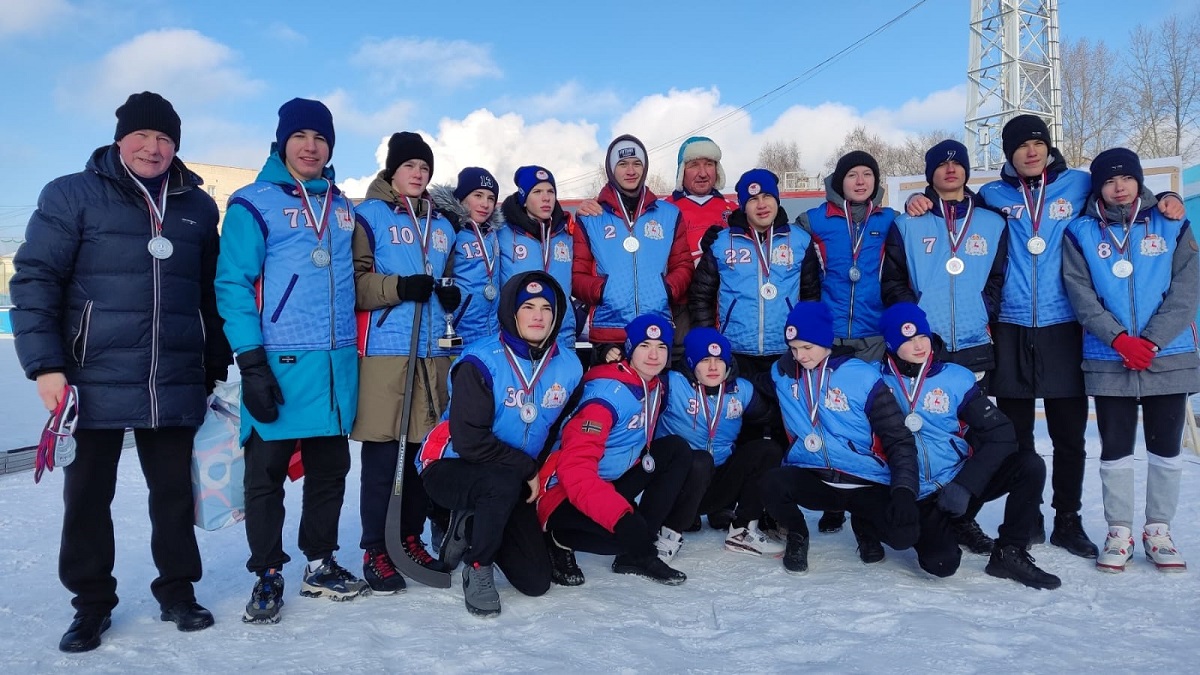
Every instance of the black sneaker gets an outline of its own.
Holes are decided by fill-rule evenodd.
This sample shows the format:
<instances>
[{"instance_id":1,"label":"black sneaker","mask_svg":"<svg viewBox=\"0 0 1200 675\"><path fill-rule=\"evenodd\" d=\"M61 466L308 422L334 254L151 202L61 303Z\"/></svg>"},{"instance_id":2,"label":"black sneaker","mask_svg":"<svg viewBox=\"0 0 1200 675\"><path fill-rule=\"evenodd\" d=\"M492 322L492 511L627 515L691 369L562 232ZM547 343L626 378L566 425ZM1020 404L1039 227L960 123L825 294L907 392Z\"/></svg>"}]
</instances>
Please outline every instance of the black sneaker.
<instances>
[{"instance_id":1,"label":"black sneaker","mask_svg":"<svg viewBox=\"0 0 1200 675\"><path fill-rule=\"evenodd\" d=\"M413 560L424 567L439 572L448 572L452 570L439 560L433 558L426 549L423 541L417 535L411 535L404 538L402 546L408 556Z\"/></svg>"},{"instance_id":2,"label":"black sneaker","mask_svg":"<svg viewBox=\"0 0 1200 675\"><path fill-rule=\"evenodd\" d=\"M339 564L332 555L320 561L322 563L313 569L311 561L305 571L300 596L318 598L324 597L336 601L349 601L361 595L369 595L372 589L366 582L357 578Z\"/></svg>"},{"instance_id":3,"label":"black sneaker","mask_svg":"<svg viewBox=\"0 0 1200 675\"><path fill-rule=\"evenodd\" d=\"M707 520L710 528L723 531L727 531L735 516L734 510L726 508L707 514ZM760 518L760 530L762 524Z\"/></svg>"},{"instance_id":4,"label":"black sneaker","mask_svg":"<svg viewBox=\"0 0 1200 675\"><path fill-rule=\"evenodd\" d=\"M1034 559L1024 550L1020 546L1012 545L1000 546L994 550L984 571L994 577L1013 580L1032 588L1043 589L1055 589L1061 587L1061 580L1056 576L1043 571L1034 564Z\"/></svg>"},{"instance_id":5,"label":"black sneaker","mask_svg":"<svg viewBox=\"0 0 1200 675\"><path fill-rule=\"evenodd\" d=\"M173 622L177 625L178 630L185 632L199 631L214 625L214 617L209 611L194 601L182 601L162 610L160 616L161 620Z\"/></svg>"},{"instance_id":6,"label":"black sneaker","mask_svg":"<svg viewBox=\"0 0 1200 675\"><path fill-rule=\"evenodd\" d=\"M845 511L825 511L822 515L818 522L818 528L819 532L828 534L840 532L843 528L845 521Z\"/></svg>"},{"instance_id":7,"label":"black sneaker","mask_svg":"<svg viewBox=\"0 0 1200 675\"><path fill-rule=\"evenodd\" d=\"M681 584L687 579L686 575L682 572L670 567L656 555L638 558L628 554L623 554L615 557L612 566L612 572L620 574L631 574L641 576L666 585L673 586Z\"/></svg>"},{"instance_id":8,"label":"black sneaker","mask_svg":"<svg viewBox=\"0 0 1200 675\"><path fill-rule=\"evenodd\" d=\"M368 584L373 594L388 595L403 592L406 588L405 580L395 567L394 563L385 549L369 549L364 552L363 561L363 580Z\"/></svg>"},{"instance_id":9,"label":"black sneaker","mask_svg":"<svg viewBox=\"0 0 1200 675\"><path fill-rule=\"evenodd\" d=\"M439 546L439 559L446 567L448 571L455 569L470 547L471 533L474 515L473 510L457 510L452 513L450 521Z\"/></svg>"},{"instance_id":10,"label":"black sneaker","mask_svg":"<svg viewBox=\"0 0 1200 675\"><path fill-rule=\"evenodd\" d=\"M283 598L284 580L277 570L272 569L260 575L253 589L251 599L247 604L242 618L243 622L254 624L276 624L281 620L280 611L284 602Z\"/></svg>"},{"instance_id":11,"label":"black sneaker","mask_svg":"<svg viewBox=\"0 0 1200 675\"><path fill-rule=\"evenodd\" d=\"M783 564L787 573L798 574L805 574L808 570L808 561L809 539L807 534L788 531L786 547L783 557Z\"/></svg>"},{"instance_id":12,"label":"black sneaker","mask_svg":"<svg viewBox=\"0 0 1200 675\"><path fill-rule=\"evenodd\" d=\"M59 647L60 651L71 653L87 652L95 649L101 645L101 634L111 626L111 618L109 614L102 615L84 615L75 617L67 630L60 640Z\"/></svg>"},{"instance_id":13,"label":"black sneaker","mask_svg":"<svg viewBox=\"0 0 1200 675\"><path fill-rule=\"evenodd\" d=\"M959 545L965 547L972 553L979 555L990 555L994 548L994 540L982 531L975 519L963 517L963 518L951 520L951 526Z\"/></svg>"},{"instance_id":14,"label":"black sneaker","mask_svg":"<svg viewBox=\"0 0 1200 675\"><path fill-rule=\"evenodd\" d=\"M872 564L882 561L885 557L885 551L879 539L873 535L869 534L854 533L858 546L858 554L862 562L866 564Z\"/></svg>"},{"instance_id":15,"label":"black sneaker","mask_svg":"<svg viewBox=\"0 0 1200 675\"><path fill-rule=\"evenodd\" d=\"M546 536L546 544L550 557L552 582L562 586L581 586L585 581L584 576L577 563L573 550L562 546L554 539L553 534L548 532Z\"/></svg>"},{"instance_id":16,"label":"black sneaker","mask_svg":"<svg viewBox=\"0 0 1200 675\"><path fill-rule=\"evenodd\" d=\"M1098 547L1091 541L1083 530L1079 513L1057 513L1054 522L1054 528L1050 536L1050 543L1065 549L1074 555L1084 558L1095 559L1098 555Z\"/></svg>"}]
</instances>

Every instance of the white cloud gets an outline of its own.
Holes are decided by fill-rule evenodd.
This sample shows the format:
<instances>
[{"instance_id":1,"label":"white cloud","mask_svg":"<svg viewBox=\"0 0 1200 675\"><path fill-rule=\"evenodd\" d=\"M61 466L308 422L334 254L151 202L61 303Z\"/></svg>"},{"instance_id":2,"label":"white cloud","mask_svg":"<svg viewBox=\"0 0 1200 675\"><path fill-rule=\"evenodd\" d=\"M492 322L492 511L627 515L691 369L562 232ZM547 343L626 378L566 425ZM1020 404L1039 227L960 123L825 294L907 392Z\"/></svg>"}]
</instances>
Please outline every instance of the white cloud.
<instances>
[{"instance_id":1,"label":"white cloud","mask_svg":"<svg viewBox=\"0 0 1200 675\"><path fill-rule=\"evenodd\" d=\"M944 128L955 131L962 129L967 104L967 85L963 84L952 88L933 92L923 98L909 100L896 109L871 110L864 117L873 126L890 127L897 129L918 129Z\"/></svg>"},{"instance_id":2,"label":"white cloud","mask_svg":"<svg viewBox=\"0 0 1200 675\"><path fill-rule=\"evenodd\" d=\"M69 74L55 91L62 107L77 108L83 103L106 113L116 108L131 93L148 90L160 93L179 108L225 98L252 94L260 90L264 84L251 78L236 65L237 55L231 48L194 30L180 29L163 29L144 33L112 49L91 67L80 69Z\"/></svg>"},{"instance_id":3,"label":"white cloud","mask_svg":"<svg viewBox=\"0 0 1200 675\"><path fill-rule=\"evenodd\" d=\"M392 90L404 85L428 84L451 89L476 79L501 76L502 72L492 58L490 47L466 41L410 38L394 38L387 40L367 40L351 58L351 63L372 73L372 80Z\"/></svg>"},{"instance_id":4,"label":"white cloud","mask_svg":"<svg viewBox=\"0 0 1200 675\"><path fill-rule=\"evenodd\" d=\"M280 41L296 44L308 44L308 37L290 26L281 22L276 22L268 26L266 30L267 34Z\"/></svg>"},{"instance_id":5,"label":"white cloud","mask_svg":"<svg viewBox=\"0 0 1200 675\"><path fill-rule=\"evenodd\" d=\"M361 110L356 106L353 97L343 89L337 89L330 93L318 98L331 110L337 130L364 135L390 134L395 131L403 130L408 124L415 105L409 100L396 100L379 109L369 112ZM365 99L374 103L376 97Z\"/></svg>"},{"instance_id":6,"label":"white cloud","mask_svg":"<svg viewBox=\"0 0 1200 675\"><path fill-rule=\"evenodd\" d=\"M607 114L618 110L621 102L616 93L610 90L591 91L585 90L577 81L568 81L553 91L524 97L505 96L497 101L493 107L505 111L518 111L525 116L535 118L558 116L577 118Z\"/></svg>"},{"instance_id":7,"label":"white cloud","mask_svg":"<svg viewBox=\"0 0 1200 675\"><path fill-rule=\"evenodd\" d=\"M3 8L0 12L0 37L29 32L40 31L48 26L62 15L74 9L66 0L6 0Z\"/></svg>"}]
</instances>

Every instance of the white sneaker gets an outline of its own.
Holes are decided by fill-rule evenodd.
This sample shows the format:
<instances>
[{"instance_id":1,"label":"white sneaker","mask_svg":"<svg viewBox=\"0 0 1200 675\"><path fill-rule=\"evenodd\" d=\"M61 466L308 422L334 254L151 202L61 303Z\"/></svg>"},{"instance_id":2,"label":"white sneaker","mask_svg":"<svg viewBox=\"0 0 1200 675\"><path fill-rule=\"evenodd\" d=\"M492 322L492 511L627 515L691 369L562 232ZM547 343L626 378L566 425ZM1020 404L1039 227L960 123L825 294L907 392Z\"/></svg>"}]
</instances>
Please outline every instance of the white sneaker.
<instances>
[{"instance_id":1,"label":"white sneaker","mask_svg":"<svg viewBox=\"0 0 1200 675\"><path fill-rule=\"evenodd\" d=\"M740 528L731 525L724 545L727 550L735 552L761 556L780 557L783 553L786 547L783 543L778 542L760 531L757 520L749 522L746 527Z\"/></svg>"},{"instance_id":2,"label":"white sneaker","mask_svg":"<svg viewBox=\"0 0 1200 675\"><path fill-rule=\"evenodd\" d=\"M1160 571L1169 572L1179 572L1186 571L1186 563L1175 547L1167 525L1159 523L1145 525L1143 536L1143 543L1146 556Z\"/></svg>"},{"instance_id":3,"label":"white sneaker","mask_svg":"<svg viewBox=\"0 0 1200 675\"><path fill-rule=\"evenodd\" d=\"M657 553L660 560L665 563L670 564L673 559L679 551L683 542L682 534L666 526L662 526L659 531L656 543Z\"/></svg>"},{"instance_id":4,"label":"white sneaker","mask_svg":"<svg viewBox=\"0 0 1200 675\"><path fill-rule=\"evenodd\" d=\"M1096 560L1097 569L1104 572L1117 573L1124 571L1127 563L1132 558L1134 545L1130 529L1122 526L1110 526L1104 546Z\"/></svg>"}]
</instances>

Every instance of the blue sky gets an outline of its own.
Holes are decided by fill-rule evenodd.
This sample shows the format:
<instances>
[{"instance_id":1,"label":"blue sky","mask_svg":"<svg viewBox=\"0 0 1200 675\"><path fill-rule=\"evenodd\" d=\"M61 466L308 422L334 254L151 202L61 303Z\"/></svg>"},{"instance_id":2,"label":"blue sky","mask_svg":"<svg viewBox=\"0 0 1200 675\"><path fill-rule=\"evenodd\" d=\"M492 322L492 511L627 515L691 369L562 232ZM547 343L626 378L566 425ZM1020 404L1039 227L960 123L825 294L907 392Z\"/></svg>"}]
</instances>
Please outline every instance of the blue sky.
<instances>
[{"instance_id":1,"label":"blue sky","mask_svg":"<svg viewBox=\"0 0 1200 675\"><path fill-rule=\"evenodd\" d=\"M321 98L334 110L337 141L333 159L341 183L356 193L382 164L381 142L395 130L420 130L435 146L435 182L452 182L458 169L475 163L492 169L506 187L516 166L536 162L552 169L565 196L590 193L607 142L617 133L632 132L654 147L734 110L813 66L915 4L915 0L862 0L846 2L629 2L325 2L283 1L170 3L145 0L5 0L0 17L0 62L5 63L0 123L11 135L0 161L0 238L20 236L41 186L58 175L80 170L92 149L112 139L115 108L132 92L150 89L170 98L184 121L180 157L192 161L258 168L267 153L280 103L294 96ZM964 113L969 11L968 0L928 0L903 20L796 88L706 132L723 146L729 186L750 166L764 140L798 141L806 168L817 173L847 131L860 122L890 139L926 129L960 129ZM1145 0L1132 13L1126 0L1060 0L1061 37L1101 36L1115 45L1135 22L1152 23L1195 6L1185 0ZM676 142L651 156L651 171L674 182Z\"/></svg>"}]
</instances>

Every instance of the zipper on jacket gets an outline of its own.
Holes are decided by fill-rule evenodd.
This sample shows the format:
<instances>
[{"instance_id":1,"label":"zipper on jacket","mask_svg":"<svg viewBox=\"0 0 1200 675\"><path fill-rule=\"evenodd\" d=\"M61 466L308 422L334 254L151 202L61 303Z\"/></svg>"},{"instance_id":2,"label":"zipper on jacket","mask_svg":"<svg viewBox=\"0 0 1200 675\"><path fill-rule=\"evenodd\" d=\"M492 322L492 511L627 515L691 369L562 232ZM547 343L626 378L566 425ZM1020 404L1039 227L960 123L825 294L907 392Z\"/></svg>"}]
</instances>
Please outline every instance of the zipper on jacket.
<instances>
[{"instance_id":1,"label":"zipper on jacket","mask_svg":"<svg viewBox=\"0 0 1200 675\"><path fill-rule=\"evenodd\" d=\"M764 341L765 321L764 317L765 309L765 301L762 296L761 290L763 285L761 266L757 270L758 306L758 355L762 355L764 351Z\"/></svg>"},{"instance_id":2,"label":"zipper on jacket","mask_svg":"<svg viewBox=\"0 0 1200 675\"><path fill-rule=\"evenodd\" d=\"M200 326L202 337L202 346L204 347L201 351L201 356L202 366L206 367L207 337L207 333L204 321L204 316L202 311L199 309L197 310L200 321Z\"/></svg>"},{"instance_id":3,"label":"zipper on jacket","mask_svg":"<svg viewBox=\"0 0 1200 675\"><path fill-rule=\"evenodd\" d=\"M958 351L956 332L956 303L955 292L956 282L955 284L956 277L951 275L949 281L950 311L950 339L951 345L949 351L954 352Z\"/></svg>"},{"instance_id":4,"label":"zipper on jacket","mask_svg":"<svg viewBox=\"0 0 1200 675\"><path fill-rule=\"evenodd\" d=\"M85 303L85 307L81 316L80 325L72 345L72 354L78 354L77 359L80 369L84 366L86 359L88 335L90 331L90 317L93 307L93 301L90 300ZM82 350L79 349L82 342Z\"/></svg>"},{"instance_id":5,"label":"zipper on jacket","mask_svg":"<svg viewBox=\"0 0 1200 675\"><path fill-rule=\"evenodd\" d=\"M1127 287L1129 292L1129 297L1131 316L1131 327L1136 328L1139 323L1136 300L1135 275L1136 271L1129 276L1127 283ZM1135 371L1136 390L1135 395L1139 400L1141 397L1141 374ZM1140 330L1137 330L1138 336L1140 338Z\"/></svg>"},{"instance_id":6,"label":"zipper on jacket","mask_svg":"<svg viewBox=\"0 0 1200 675\"><path fill-rule=\"evenodd\" d=\"M150 375L148 384L151 416L150 423L151 428L158 428L158 404L156 386L156 378L159 353L159 334L161 282L160 275L160 262L159 258L153 258L152 267L153 288L154 292L152 318Z\"/></svg>"}]
</instances>

